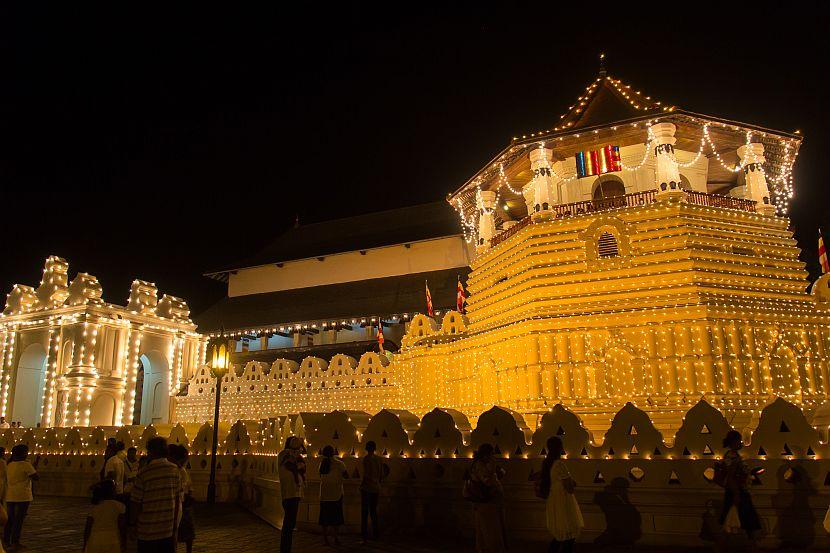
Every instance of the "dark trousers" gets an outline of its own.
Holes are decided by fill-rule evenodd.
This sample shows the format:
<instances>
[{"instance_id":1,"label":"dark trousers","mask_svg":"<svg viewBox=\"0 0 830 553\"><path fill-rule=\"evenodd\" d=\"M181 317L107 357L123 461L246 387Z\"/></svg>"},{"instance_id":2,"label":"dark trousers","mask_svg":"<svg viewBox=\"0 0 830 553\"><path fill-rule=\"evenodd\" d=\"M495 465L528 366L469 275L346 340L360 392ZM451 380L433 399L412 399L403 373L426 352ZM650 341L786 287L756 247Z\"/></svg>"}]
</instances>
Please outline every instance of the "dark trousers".
<instances>
[{"instance_id":1,"label":"dark trousers","mask_svg":"<svg viewBox=\"0 0 830 553\"><path fill-rule=\"evenodd\" d=\"M572 553L573 547L575 539L561 541L552 540L549 546L548 551L550 553Z\"/></svg>"},{"instance_id":2,"label":"dark trousers","mask_svg":"<svg viewBox=\"0 0 830 553\"><path fill-rule=\"evenodd\" d=\"M173 537L156 540L137 540L137 553L176 553L176 543Z\"/></svg>"},{"instance_id":3,"label":"dark trousers","mask_svg":"<svg viewBox=\"0 0 830 553\"><path fill-rule=\"evenodd\" d=\"M280 553L290 553L292 546L293 532L295 528L300 500L300 498L290 498L282 500L284 514L281 531L280 548Z\"/></svg>"},{"instance_id":4,"label":"dark trousers","mask_svg":"<svg viewBox=\"0 0 830 553\"><path fill-rule=\"evenodd\" d=\"M377 540L379 533L377 507L380 493L361 490L361 529L363 540L369 540L368 527L368 520L371 516L372 521L373 537Z\"/></svg>"},{"instance_id":5,"label":"dark trousers","mask_svg":"<svg viewBox=\"0 0 830 553\"><path fill-rule=\"evenodd\" d=\"M24 520L27 514L30 502L7 502L8 521L4 529L4 540L7 544L12 545L19 543Z\"/></svg>"}]
</instances>

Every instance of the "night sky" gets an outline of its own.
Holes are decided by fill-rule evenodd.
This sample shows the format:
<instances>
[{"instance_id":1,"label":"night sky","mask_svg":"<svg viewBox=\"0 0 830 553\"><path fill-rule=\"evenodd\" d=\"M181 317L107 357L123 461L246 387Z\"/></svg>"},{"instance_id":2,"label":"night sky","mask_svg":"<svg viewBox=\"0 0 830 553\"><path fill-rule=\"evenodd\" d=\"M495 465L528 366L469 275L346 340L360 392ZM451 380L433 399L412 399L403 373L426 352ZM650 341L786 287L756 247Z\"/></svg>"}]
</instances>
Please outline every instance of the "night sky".
<instances>
[{"instance_id":1,"label":"night sky","mask_svg":"<svg viewBox=\"0 0 830 553\"><path fill-rule=\"evenodd\" d=\"M133 278L155 281L161 292L184 297L196 313L223 295L224 287L201 276L202 272L251 255L299 218L305 223L441 199L455 189L517 135L552 126L598 72L597 53L606 51L609 74L663 101L689 110L787 131L801 130L805 138L796 166L796 198L790 211L808 270L817 276L816 239L819 223L830 233L830 143L826 107L827 15L819 3L783 4L770 12L741 2L733 13L721 4L686 4L686 13L675 14L658 2L635 4L537 3L472 11L416 10L396 14L376 8L310 3L307 11L273 1L270 7L209 11L203 4L177 5L153 11L146 7L40 8L21 3L26 11L0 7L0 190L2 231L0 287L6 294L14 283L37 285L44 258L53 253L70 261L70 279L80 270L98 276L107 301L124 304ZM635 9L651 13L635 23L616 18Z\"/></svg>"}]
</instances>

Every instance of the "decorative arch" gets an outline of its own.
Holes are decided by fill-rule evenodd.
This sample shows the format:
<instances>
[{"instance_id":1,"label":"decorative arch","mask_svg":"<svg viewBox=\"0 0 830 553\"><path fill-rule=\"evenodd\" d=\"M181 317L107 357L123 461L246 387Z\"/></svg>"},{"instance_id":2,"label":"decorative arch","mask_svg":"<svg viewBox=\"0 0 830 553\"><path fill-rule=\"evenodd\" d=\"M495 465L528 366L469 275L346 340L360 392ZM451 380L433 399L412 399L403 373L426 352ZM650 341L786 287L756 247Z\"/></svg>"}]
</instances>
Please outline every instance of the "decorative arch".
<instances>
[{"instance_id":1,"label":"decorative arch","mask_svg":"<svg viewBox=\"0 0 830 553\"><path fill-rule=\"evenodd\" d=\"M598 177L592 185L592 200L599 200L620 197L626 195L626 190L625 185L622 179L615 175L604 174Z\"/></svg>"},{"instance_id":2,"label":"decorative arch","mask_svg":"<svg viewBox=\"0 0 830 553\"><path fill-rule=\"evenodd\" d=\"M94 400L91 406L90 421L90 426L113 426L115 423L115 413L116 403L114 398L110 394L100 393Z\"/></svg>"},{"instance_id":3,"label":"decorative arch","mask_svg":"<svg viewBox=\"0 0 830 553\"><path fill-rule=\"evenodd\" d=\"M585 244L585 255L587 261L596 261L602 259L600 255L600 243L605 233L611 235L616 243L617 257L629 257L633 254L629 238L636 230L617 217L607 216L603 217L599 217L592 222L580 236Z\"/></svg>"},{"instance_id":4,"label":"decorative arch","mask_svg":"<svg viewBox=\"0 0 830 553\"><path fill-rule=\"evenodd\" d=\"M19 359L15 373L15 377L13 401L9 421L20 421L24 426L33 427L41 421L40 417L43 404L43 389L45 382L47 355L46 347L39 343L32 343L24 349Z\"/></svg>"},{"instance_id":5,"label":"decorative arch","mask_svg":"<svg viewBox=\"0 0 830 553\"><path fill-rule=\"evenodd\" d=\"M140 360L144 373L140 412L140 424L144 425L167 422L169 417L169 363L165 356L155 349L141 354Z\"/></svg>"}]
</instances>

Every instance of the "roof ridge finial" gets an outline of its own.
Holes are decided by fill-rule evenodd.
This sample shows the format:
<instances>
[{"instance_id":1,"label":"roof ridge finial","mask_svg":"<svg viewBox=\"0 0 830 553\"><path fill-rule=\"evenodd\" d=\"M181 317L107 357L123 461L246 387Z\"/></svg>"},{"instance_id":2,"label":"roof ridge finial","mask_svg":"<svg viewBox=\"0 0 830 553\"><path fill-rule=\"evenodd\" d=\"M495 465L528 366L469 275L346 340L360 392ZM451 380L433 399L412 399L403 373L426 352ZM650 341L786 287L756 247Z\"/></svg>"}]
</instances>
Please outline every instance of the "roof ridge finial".
<instances>
[{"instance_id":1,"label":"roof ridge finial","mask_svg":"<svg viewBox=\"0 0 830 553\"><path fill-rule=\"evenodd\" d=\"M599 76L601 77L605 77L607 73L606 71L605 64L604 59L605 61L605 54L604 52L600 52L599 57L600 63Z\"/></svg>"}]
</instances>

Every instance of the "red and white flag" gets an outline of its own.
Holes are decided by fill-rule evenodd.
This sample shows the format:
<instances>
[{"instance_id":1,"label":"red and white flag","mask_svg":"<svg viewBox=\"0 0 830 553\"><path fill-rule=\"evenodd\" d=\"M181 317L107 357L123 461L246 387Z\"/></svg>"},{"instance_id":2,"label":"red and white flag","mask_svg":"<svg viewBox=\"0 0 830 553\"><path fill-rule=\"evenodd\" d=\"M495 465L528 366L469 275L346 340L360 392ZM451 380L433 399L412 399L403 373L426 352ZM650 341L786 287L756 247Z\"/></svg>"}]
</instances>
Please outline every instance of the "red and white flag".
<instances>
[{"instance_id":1,"label":"red and white flag","mask_svg":"<svg viewBox=\"0 0 830 553\"><path fill-rule=\"evenodd\" d=\"M384 338L382 321L378 318L377 327L377 339L379 347L379 352L384 354L384 349L383 345L385 340Z\"/></svg>"},{"instance_id":2,"label":"red and white flag","mask_svg":"<svg viewBox=\"0 0 830 553\"><path fill-rule=\"evenodd\" d=\"M465 314L466 304L466 293L462 282L459 274L457 284L457 311L462 314Z\"/></svg>"},{"instance_id":3,"label":"red and white flag","mask_svg":"<svg viewBox=\"0 0 830 553\"><path fill-rule=\"evenodd\" d=\"M426 297L427 313L429 317L435 317L434 310L431 295L428 285L428 280L426 283Z\"/></svg>"},{"instance_id":4,"label":"red and white flag","mask_svg":"<svg viewBox=\"0 0 830 553\"><path fill-rule=\"evenodd\" d=\"M819 230L818 248L819 260L822 270L822 274L830 273L830 261L828 261L828 257L820 228Z\"/></svg>"}]
</instances>

